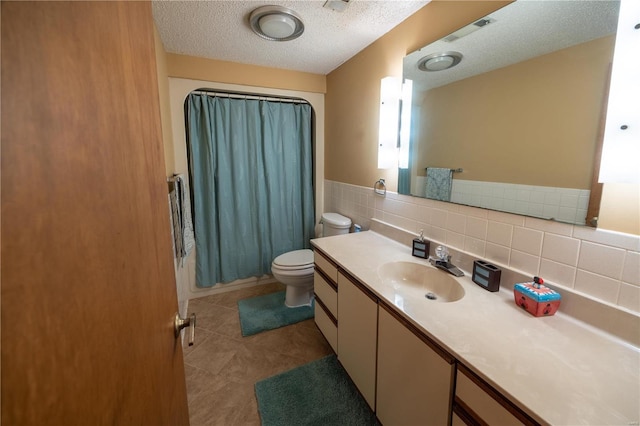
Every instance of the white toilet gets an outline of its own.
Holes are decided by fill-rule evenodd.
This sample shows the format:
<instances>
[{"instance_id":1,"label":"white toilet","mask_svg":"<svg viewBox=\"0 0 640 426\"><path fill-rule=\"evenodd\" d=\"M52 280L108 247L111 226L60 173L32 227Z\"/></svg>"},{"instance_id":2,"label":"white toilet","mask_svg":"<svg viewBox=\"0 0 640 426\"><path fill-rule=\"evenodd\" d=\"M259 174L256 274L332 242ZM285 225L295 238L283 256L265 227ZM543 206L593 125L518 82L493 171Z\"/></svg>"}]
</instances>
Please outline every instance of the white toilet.
<instances>
[{"instance_id":1,"label":"white toilet","mask_svg":"<svg viewBox=\"0 0 640 426\"><path fill-rule=\"evenodd\" d=\"M278 281L286 286L286 290L285 303L287 307L295 307L311 305L313 298L313 284L314 262L313 250L307 249L302 249L289 252L280 255L274 259L271 266L272 274ZM324 237L348 233L351 225L351 219L336 213L323 213L321 222L322 226L322 236Z\"/></svg>"}]
</instances>

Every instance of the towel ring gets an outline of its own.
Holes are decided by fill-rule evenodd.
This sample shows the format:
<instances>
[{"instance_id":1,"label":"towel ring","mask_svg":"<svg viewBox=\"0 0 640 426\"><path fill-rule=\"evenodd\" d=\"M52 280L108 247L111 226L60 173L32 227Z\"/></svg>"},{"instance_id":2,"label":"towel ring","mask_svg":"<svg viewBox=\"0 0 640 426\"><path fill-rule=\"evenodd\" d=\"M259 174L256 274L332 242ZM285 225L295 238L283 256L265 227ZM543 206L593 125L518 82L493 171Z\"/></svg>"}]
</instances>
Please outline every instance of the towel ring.
<instances>
[{"instance_id":1,"label":"towel ring","mask_svg":"<svg viewBox=\"0 0 640 426\"><path fill-rule=\"evenodd\" d=\"M386 189L385 180L381 178L382 179L380 179L374 183L373 190L374 188L374 193L380 195L385 196L386 194Z\"/></svg>"}]
</instances>

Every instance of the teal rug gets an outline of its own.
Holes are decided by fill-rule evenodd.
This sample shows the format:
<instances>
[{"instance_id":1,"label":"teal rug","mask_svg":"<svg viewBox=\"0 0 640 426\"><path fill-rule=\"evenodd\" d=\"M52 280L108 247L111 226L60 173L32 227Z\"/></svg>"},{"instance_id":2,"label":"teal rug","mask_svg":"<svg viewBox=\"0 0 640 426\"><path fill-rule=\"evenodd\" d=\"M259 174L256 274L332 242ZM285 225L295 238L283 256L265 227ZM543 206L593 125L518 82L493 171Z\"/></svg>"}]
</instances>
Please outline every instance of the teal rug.
<instances>
[{"instance_id":1,"label":"teal rug","mask_svg":"<svg viewBox=\"0 0 640 426\"><path fill-rule=\"evenodd\" d=\"M264 331L278 328L309 319L314 317L314 305L292 308L285 307L285 291L265 295L242 300L238 301L239 314L242 333L242 336L250 336Z\"/></svg>"},{"instance_id":2,"label":"teal rug","mask_svg":"<svg viewBox=\"0 0 640 426\"><path fill-rule=\"evenodd\" d=\"M330 425L377 425L376 417L343 368L338 361L336 355L331 355L258 382L254 384L262 426L309 425L325 426Z\"/></svg>"}]
</instances>

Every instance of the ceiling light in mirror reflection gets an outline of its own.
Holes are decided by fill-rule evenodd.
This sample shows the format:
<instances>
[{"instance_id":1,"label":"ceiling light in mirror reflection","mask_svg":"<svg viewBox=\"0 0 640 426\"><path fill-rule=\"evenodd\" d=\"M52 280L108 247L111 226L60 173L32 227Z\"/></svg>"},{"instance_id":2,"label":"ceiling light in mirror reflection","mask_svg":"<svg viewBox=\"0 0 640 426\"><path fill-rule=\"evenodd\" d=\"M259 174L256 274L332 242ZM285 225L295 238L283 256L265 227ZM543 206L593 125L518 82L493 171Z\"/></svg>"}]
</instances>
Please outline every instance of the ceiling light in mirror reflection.
<instances>
[{"instance_id":1,"label":"ceiling light in mirror reflection","mask_svg":"<svg viewBox=\"0 0 640 426\"><path fill-rule=\"evenodd\" d=\"M622 0L620 10L615 47L603 148L599 181L603 182L626 183L640 183L640 54L640 2L636 0Z\"/></svg>"}]
</instances>

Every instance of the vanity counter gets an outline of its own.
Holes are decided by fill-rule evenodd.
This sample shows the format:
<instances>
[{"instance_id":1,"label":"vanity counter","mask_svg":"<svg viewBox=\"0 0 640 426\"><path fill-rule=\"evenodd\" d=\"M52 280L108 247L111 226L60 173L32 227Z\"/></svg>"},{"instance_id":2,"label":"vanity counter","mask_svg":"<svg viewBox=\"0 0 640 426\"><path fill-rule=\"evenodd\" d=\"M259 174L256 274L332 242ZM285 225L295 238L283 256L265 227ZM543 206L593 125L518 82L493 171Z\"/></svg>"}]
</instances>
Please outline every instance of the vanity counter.
<instances>
[{"instance_id":1,"label":"vanity counter","mask_svg":"<svg viewBox=\"0 0 640 426\"><path fill-rule=\"evenodd\" d=\"M403 297L390 285L383 282L378 274L378 267L386 262L405 261L429 265L428 261L411 256L411 248L372 231L314 239L312 244L369 289L406 319L438 343L453 356L513 401L540 423L557 425L596 424L614 424L637 425L640 419L640 350L616 338L563 314L562 305L555 316L537 318L517 307L513 300L512 283L503 282L500 292L489 292L473 283L469 271L465 271L465 277L455 278L464 288L466 296L454 302L442 303L422 297Z\"/></svg>"}]
</instances>

